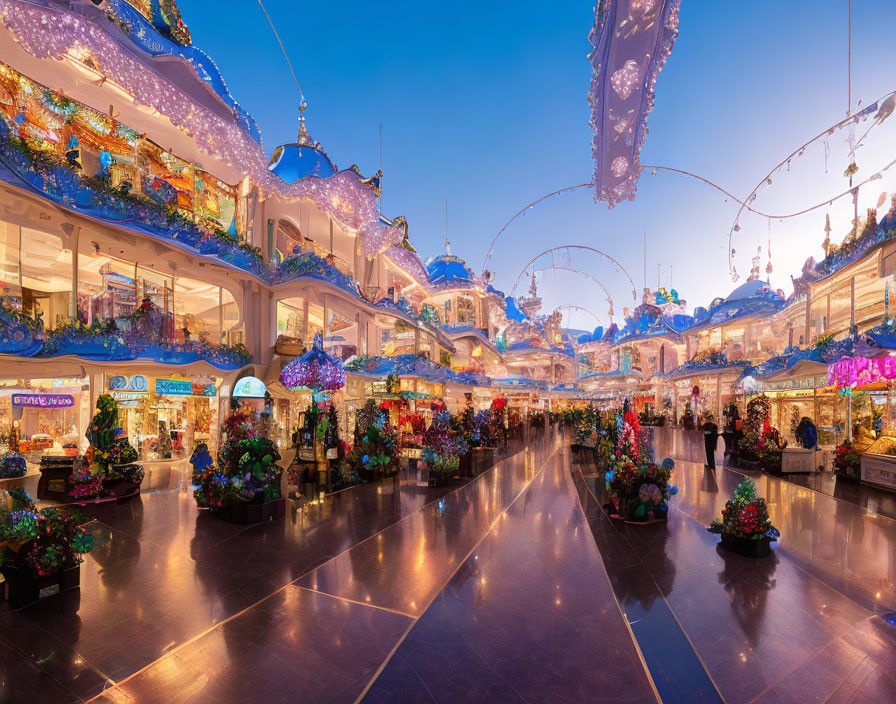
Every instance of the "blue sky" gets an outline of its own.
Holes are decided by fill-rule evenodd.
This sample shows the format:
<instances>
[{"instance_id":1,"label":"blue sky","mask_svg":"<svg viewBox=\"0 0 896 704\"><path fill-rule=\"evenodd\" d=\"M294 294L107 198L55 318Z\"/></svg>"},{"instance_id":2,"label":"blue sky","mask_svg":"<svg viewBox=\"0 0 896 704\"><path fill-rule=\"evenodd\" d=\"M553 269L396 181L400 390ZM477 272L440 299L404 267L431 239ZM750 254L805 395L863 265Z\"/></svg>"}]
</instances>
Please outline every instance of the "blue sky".
<instances>
[{"instance_id":1,"label":"blue sky","mask_svg":"<svg viewBox=\"0 0 896 704\"><path fill-rule=\"evenodd\" d=\"M490 239L516 210L547 192L590 180L592 168L586 94L591 73L587 36L593 20L593 0L556 2L298 2L267 0L266 5L282 36L308 101L308 127L341 169L355 163L368 175L379 167L378 126L383 123L384 214L408 216L413 241L423 257L443 251L446 197L452 250L479 272ZM846 0L758 0L752 3L682 1L679 37L659 81L642 161L693 171L744 197L785 154L845 116L846 107ZM648 232L647 282L655 288L658 264L674 267L661 281L676 288L691 306L704 305L735 287L727 270L727 235L738 207L708 188L682 177L644 173L636 200L609 211L585 190L560 196L529 212L504 233L492 265L499 286L508 291L526 262L545 248L566 244L592 245L624 263L640 289L643 279L642 232ZM179 2L195 44L213 56L232 92L260 123L267 152L295 138L298 93L261 9L253 2ZM773 261L772 284L790 293L789 278L809 255L819 257L825 211L831 213L835 232L846 232L851 207L844 202L790 221L745 218L735 244L738 271L745 275L759 238L764 250L770 233ZM896 88L896 47L890 36L896 21L896 4L890 0L853 2L853 100L867 103ZM845 146L840 134L832 136L826 174L822 143L816 145L756 201L774 213L791 212L844 190ZM590 308L606 323L607 306L597 286L571 273L551 272L543 275L542 292L547 306L574 304ZM859 157L860 174L868 175L896 155L896 120L884 123ZM632 299L624 277L593 255L570 262L603 280L615 297L617 317ZM881 191L896 192L896 173L886 173L861 200L862 211ZM573 313L570 323L582 327L593 325L588 316Z\"/></svg>"}]
</instances>

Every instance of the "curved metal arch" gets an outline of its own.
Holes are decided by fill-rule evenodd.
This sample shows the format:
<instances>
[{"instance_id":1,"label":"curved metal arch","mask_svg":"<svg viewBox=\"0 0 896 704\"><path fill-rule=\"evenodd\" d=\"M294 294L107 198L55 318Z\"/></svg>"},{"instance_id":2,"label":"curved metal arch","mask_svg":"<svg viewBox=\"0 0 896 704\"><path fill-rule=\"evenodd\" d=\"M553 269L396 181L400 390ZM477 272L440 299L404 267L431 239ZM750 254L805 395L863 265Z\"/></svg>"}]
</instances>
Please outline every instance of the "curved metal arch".
<instances>
[{"instance_id":1,"label":"curved metal arch","mask_svg":"<svg viewBox=\"0 0 896 704\"><path fill-rule=\"evenodd\" d=\"M573 267L557 264L552 264L548 266L536 268L534 271L562 270L576 273L586 277L598 285L603 291L606 296L608 302L612 304L612 298L609 292L601 281L595 277L580 269ZM523 270L517 278L511 290L511 295L513 295L523 276L526 270Z\"/></svg>"},{"instance_id":2,"label":"curved metal arch","mask_svg":"<svg viewBox=\"0 0 896 704\"><path fill-rule=\"evenodd\" d=\"M818 204L794 213L783 215L769 215L755 210L747 204L754 202L760 188L770 180L771 176L796 156L800 155L808 146L821 139L832 134L837 130L852 123L857 123L859 119L868 117L867 108L845 118L819 133L806 142L795 149L770 170L757 184L744 201L739 201L741 206L736 215L729 231L728 242L728 253L729 271L734 281L738 280L733 261L732 249L734 233L739 231L739 220L745 208L770 219L783 219L798 216L829 205L834 201L851 194L857 189L878 177L882 173L896 164L896 160L892 161L878 172L859 184ZM891 91L870 105L878 105L880 110L887 101L896 98L896 91ZM854 150L875 126L882 123L890 113L886 113L880 120L876 119L856 143Z\"/></svg>"},{"instance_id":3,"label":"curved metal arch","mask_svg":"<svg viewBox=\"0 0 896 704\"><path fill-rule=\"evenodd\" d=\"M527 262L520 271L516 279L515 288L519 280L529 267L537 261L541 257L559 250L567 250L574 249L590 251L603 257L613 263L627 278L632 288L633 301L637 301L637 290L632 278L627 270L618 260L596 248L584 245L560 245L545 250L540 253Z\"/></svg>"},{"instance_id":4,"label":"curved metal arch","mask_svg":"<svg viewBox=\"0 0 896 704\"><path fill-rule=\"evenodd\" d=\"M560 305L555 308L556 311L567 310L578 310L587 313L593 317L597 323L602 324L601 320L594 312L587 308L582 306L571 304L566 304L564 305ZM567 330L569 329L567 325Z\"/></svg>"},{"instance_id":5,"label":"curved metal arch","mask_svg":"<svg viewBox=\"0 0 896 704\"><path fill-rule=\"evenodd\" d=\"M590 182L561 188L538 198L525 206L514 214L501 228L494 237L490 244L485 256L482 269L485 271L494 252L494 247L497 241L503 233L516 219L541 202L560 194L583 188L592 188L594 183ZM641 164L641 170L648 169L667 171L691 177L717 190L753 212L766 217L773 217L755 210L745 202L739 199L723 187L703 177L686 170L663 166Z\"/></svg>"},{"instance_id":6,"label":"curved metal arch","mask_svg":"<svg viewBox=\"0 0 896 704\"><path fill-rule=\"evenodd\" d=\"M611 324L614 313L614 303L612 297L607 289L601 281L585 271L572 267L556 264L550 264L552 265L536 269L534 271L560 270L572 272L579 274L589 279L598 285L605 294L607 302L609 305L608 316ZM517 278L511 291L512 297L522 278L523 271Z\"/></svg>"},{"instance_id":7,"label":"curved metal arch","mask_svg":"<svg viewBox=\"0 0 896 704\"><path fill-rule=\"evenodd\" d=\"M505 223L494 237L489 246L483 264L482 270L485 271L493 253L494 246L501 235L517 218L536 205L541 202L556 195L566 192L582 188L593 187L593 182L562 188L547 194L533 201L517 212Z\"/></svg>"}]
</instances>

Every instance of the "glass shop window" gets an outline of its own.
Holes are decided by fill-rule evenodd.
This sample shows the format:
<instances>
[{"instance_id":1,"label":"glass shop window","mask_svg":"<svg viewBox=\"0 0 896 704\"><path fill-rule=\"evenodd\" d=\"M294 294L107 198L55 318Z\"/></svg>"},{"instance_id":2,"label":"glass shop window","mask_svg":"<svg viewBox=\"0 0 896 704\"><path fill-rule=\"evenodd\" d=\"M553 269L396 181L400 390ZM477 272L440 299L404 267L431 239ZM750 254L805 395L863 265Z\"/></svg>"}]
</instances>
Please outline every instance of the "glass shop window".
<instances>
[{"instance_id":1,"label":"glass shop window","mask_svg":"<svg viewBox=\"0 0 896 704\"><path fill-rule=\"evenodd\" d=\"M277 302L277 334L299 339L304 341L305 334L304 323L304 299L300 297L294 297L281 300Z\"/></svg>"},{"instance_id":2,"label":"glass shop window","mask_svg":"<svg viewBox=\"0 0 896 704\"><path fill-rule=\"evenodd\" d=\"M873 256L858 264L858 269L853 277L855 288L855 321L863 329L879 321L884 316L884 298L887 279L879 277L878 256ZM893 290L891 285L891 295Z\"/></svg>"},{"instance_id":3,"label":"glass shop window","mask_svg":"<svg viewBox=\"0 0 896 704\"><path fill-rule=\"evenodd\" d=\"M208 376L194 375L179 378L176 383L160 387L154 377L107 375L107 385L117 387L109 391L118 401L120 422L130 442L137 449L140 461L163 461L189 458L193 448L204 441L214 455L218 437L218 401L217 390L220 386L220 379ZM185 382L192 384L192 393L182 393L184 389L178 387ZM205 395L204 390L210 385L216 387L215 395ZM144 380L140 385L133 382L138 377Z\"/></svg>"},{"instance_id":4,"label":"glass shop window","mask_svg":"<svg viewBox=\"0 0 896 704\"><path fill-rule=\"evenodd\" d=\"M327 334L324 343L325 351L344 360L357 354L358 348L358 325L348 316L334 310L328 310Z\"/></svg>"},{"instance_id":5,"label":"glass shop window","mask_svg":"<svg viewBox=\"0 0 896 704\"><path fill-rule=\"evenodd\" d=\"M309 343L312 341L315 334L319 333L323 334L324 330L324 324L323 317L324 315L323 306L312 303L309 304L308 327L308 333Z\"/></svg>"},{"instance_id":6,"label":"glass shop window","mask_svg":"<svg viewBox=\"0 0 896 704\"><path fill-rule=\"evenodd\" d=\"M472 299L465 297L458 297L457 302L457 325L464 325L475 326L476 322L475 313L475 307Z\"/></svg>"},{"instance_id":7,"label":"glass shop window","mask_svg":"<svg viewBox=\"0 0 896 704\"><path fill-rule=\"evenodd\" d=\"M224 340L238 322L238 308L231 293L220 287L200 281L178 277L175 283L175 293L174 308L176 313L175 328L175 338L179 341L206 341L213 344L218 344Z\"/></svg>"},{"instance_id":8,"label":"glass shop window","mask_svg":"<svg viewBox=\"0 0 896 704\"><path fill-rule=\"evenodd\" d=\"M173 276L145 266L141 266L112 257L99 251L90 239L82 237L79 248L78 265L78 317L84 325L130 316L142 305L154 311L158 325L158 334L166 340L173 334L175 293Z\"/></svg>"},{"instance_id":9,"label":"glass shop window","mask_svg":"<svg viewBox=\"0 0 896 704\"><path fill-rule=\"evenodd\" d=\"M41 320L47 329L55 329L57 320L68 318L72 287L71 276L72 251L63 247L62 237L49 233L0 222L0 298L4 304L36 320Z\"/></svg>"},{"instance_id":10,"label":"glass shop window","mask_svg":"<svg viewBox=\"0 0 896 704\"><path fill-rule=\"evenodd\" d=\"M30 463L39 464L41 456L73 456L88 448L84 433L91 416L89 382L87 378L54 378L50 379L16 379L0 380L0 451L7 451L13 438L17 434L20 454Z\"/></svg>"}]
</instances>

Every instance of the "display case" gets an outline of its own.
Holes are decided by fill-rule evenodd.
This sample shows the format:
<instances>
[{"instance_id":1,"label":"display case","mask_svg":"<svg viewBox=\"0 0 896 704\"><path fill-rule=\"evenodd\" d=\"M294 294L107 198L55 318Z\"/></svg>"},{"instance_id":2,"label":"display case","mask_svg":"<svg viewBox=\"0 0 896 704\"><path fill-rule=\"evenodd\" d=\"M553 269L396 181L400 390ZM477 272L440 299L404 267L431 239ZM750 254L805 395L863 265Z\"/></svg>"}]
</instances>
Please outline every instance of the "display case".
<instances>
[{"instance_id":1,"label":"display case","mask_svg":"<svg viewBox=\"0 0 896 704\"><path fill-rule=\"evenodd\" d=\"M886 430L878 439L874 441L862 455L861 460L861 475L862 481L896 491L896 435L896 431Z\"/></svg>"}]
</instances>

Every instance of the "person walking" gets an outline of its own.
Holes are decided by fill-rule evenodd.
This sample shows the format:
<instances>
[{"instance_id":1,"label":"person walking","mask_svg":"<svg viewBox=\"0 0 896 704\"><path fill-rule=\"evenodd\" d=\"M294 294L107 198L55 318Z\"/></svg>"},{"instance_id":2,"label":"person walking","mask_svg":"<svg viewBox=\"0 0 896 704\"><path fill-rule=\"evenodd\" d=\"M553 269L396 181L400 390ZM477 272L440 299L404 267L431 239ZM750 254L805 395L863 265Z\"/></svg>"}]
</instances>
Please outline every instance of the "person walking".
<instances>
[{"instance_id":1,"label":"person walking","mask_svg":"<svg viewBox=\"0 0 896 704\"><path fill-rule=\"evenodd\" d=\"M713 417L712 413L708 412L704 416L704 421L702 427L704 438L706 461L705 468L715 469L715 452L719 434L717 425L713 421Z\"/></svg>"}]
</instances>

